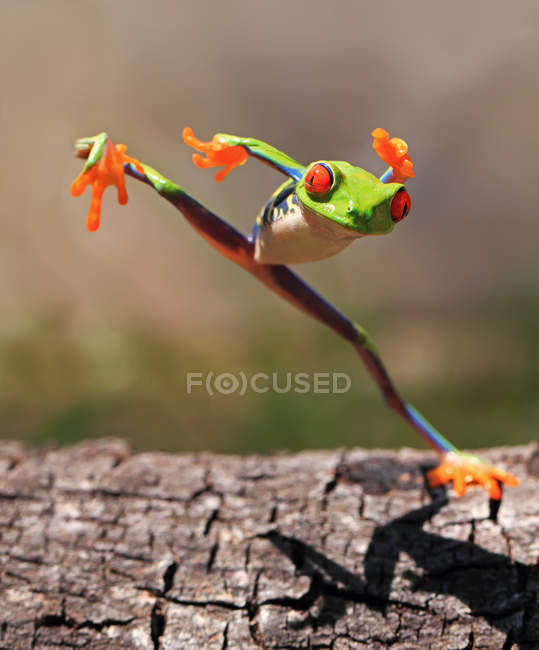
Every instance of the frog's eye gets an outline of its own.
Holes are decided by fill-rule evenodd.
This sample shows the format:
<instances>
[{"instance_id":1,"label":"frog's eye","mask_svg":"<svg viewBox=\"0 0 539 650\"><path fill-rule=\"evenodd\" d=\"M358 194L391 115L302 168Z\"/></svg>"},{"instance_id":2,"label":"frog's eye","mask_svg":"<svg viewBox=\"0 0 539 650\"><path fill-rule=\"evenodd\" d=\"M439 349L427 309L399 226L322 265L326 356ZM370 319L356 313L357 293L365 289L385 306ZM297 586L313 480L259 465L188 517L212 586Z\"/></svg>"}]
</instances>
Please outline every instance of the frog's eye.
<instances>
[{"instance_id":1,"label":"frog's eye","mask_svg":"<svg viewBox=\"0 0 539 650\"><path fill-rule=\"evenodd\" d=\"M329 166L324 163L315 163L308 171L305 177L305 187L308 193L315 196L322 196L328 193L333 184L334 178L333 172Z\"/></svg>"},{"instance_id":2,"label":"frog's eye","mask_svg":"<svg viewBox=\"0 0 539 650\"><path fill-rule=\"evenodd\" d=\"M411 209L411 201L410 196L406 190L402 187L394 196L391 202L390 210L392 219L393 221L398 222L405 218Z\"/></svg>"}]
</instances>

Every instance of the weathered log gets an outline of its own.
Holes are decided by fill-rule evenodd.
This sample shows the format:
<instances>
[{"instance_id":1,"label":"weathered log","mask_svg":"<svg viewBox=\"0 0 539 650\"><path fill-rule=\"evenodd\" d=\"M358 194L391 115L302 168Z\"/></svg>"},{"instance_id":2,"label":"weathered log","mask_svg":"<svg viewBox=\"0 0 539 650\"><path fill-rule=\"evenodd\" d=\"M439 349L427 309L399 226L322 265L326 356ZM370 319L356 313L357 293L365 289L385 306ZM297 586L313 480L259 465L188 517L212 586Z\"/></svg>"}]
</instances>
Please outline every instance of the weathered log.
<instances>
[{"instance_id":1,"label":"weathered log","mask_svg":"<svg viewBox=\"0 0 539 650\"><path fill-rule=\"evenodd\" d=\"M536 445L490 450L482 455L521 477L522 487L506 490L498 513L482 489L473 489L461 500L443 490L426 491L423 470L435 459L418 451L331 451L244 457L150 453L133 454L124 441L99 439L61 450L27 450L14 443L0 443L0 647L10 649L59 647L177 649L324 648L339 650L358 648L539 648L538 562L539 554L539 452Z\"/></svg>"}]
</instances>

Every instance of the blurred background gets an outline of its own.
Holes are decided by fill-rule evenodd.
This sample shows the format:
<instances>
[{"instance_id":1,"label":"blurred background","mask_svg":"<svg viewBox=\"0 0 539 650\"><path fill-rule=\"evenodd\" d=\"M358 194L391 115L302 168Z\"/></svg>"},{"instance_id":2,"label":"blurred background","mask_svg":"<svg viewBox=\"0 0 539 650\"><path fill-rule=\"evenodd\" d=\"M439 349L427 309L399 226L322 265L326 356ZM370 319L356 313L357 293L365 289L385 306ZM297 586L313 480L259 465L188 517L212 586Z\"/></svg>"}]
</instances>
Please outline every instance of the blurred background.
<instances>
[{"instance_id":1,"label":"blurred background","mask_svg":"<svg viewBox=\"0 0 539 650\"><path fill-rule=\"evenodd\" d=\"M366 238L332 259L295 268L303 277L370 332L399 388L456 445L470 447L527 442L536 438L539 425L539 169L539 4L534 0L517 3L457 0L453 3L328 1L202 3L179 1L6 1L0 7L1 126L0 349L0 436L38 444L109 435L127 437L137 448L239 452L343 446L422 446L415 434L387 409L353 349L218 255L184 223L176 211L145 186L128 180L129 205L118 207L113 190L106 192L100 231L91 235L84 227L90 196L73 199L68 190L82 163L72 155L73 139L105 130L133 154L175 180L208 207L247 233L260 207L282 178L253 160L217 185L211 171L196 170L180 134L186 124L203 140L220 131L263 139L304 163L321 158L347 160L379 174L385 169L371 148L370 131L378 125L407 140L418 177L408 185L413 201L412 214L388 237ZM352 390L341 395L255 394L209 397L202 389L186 394L186 372L347 372L352 380Z\"/></svg>"}]
</instances>

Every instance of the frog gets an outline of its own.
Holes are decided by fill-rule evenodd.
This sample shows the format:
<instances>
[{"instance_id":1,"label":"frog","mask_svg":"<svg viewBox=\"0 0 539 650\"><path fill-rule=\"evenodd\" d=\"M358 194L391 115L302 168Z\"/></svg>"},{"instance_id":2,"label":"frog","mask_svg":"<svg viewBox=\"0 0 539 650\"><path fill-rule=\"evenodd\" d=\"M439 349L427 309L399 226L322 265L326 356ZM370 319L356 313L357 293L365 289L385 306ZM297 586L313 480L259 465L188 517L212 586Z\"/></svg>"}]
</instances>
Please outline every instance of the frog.
<instances>
[{"instance_id":1,"label":"frog","mask_svg":"<svg viewBox=\"0 0 539 650\"><path fill-rule=\"evenodd\" d=\"M427 485L432 489L450 483L457 496L463 496L471 486L483 486L492 501L500 502L503 486L515 487L520 484L518 478L505 469L490 465L474 454L461 451L446 438L414 407L401 396L392 380L372 339L365 328L348 317L305 282L289 265L315 262L336 255L357 240L392 233L410 213L412 203L407 183L416 176L407 143L401 138L391 137L385 129L377 128L372 131L372 145L379 158L389 167L379 176L349 162L320 159L305 165L267 143L254 138L217 133L208 141L198 140L190 127L185 127L182 134L185 143L195 149L192 158L198 169L219 168L214 179L221 183L232 170L254 158L287 177L262 207L250 232L246 235L206 208L180 186L150 166L128 155L126 144L115 144L106 132L78 139L75 144L75 155L86 160L83 169L71 185L71 195L79 196L91 185L92 195L86 226L92 232L99 228L103 193L108 186L117 187L119 204L127 204L128 198L125 183L125 175L147 184L179 211L196 232L223 256L256 277L260 282L294 306L330 329L351 345L380 389L385 404L405 421L439 457L439 464L426 472Z\"/></svg>"}]
</instances>

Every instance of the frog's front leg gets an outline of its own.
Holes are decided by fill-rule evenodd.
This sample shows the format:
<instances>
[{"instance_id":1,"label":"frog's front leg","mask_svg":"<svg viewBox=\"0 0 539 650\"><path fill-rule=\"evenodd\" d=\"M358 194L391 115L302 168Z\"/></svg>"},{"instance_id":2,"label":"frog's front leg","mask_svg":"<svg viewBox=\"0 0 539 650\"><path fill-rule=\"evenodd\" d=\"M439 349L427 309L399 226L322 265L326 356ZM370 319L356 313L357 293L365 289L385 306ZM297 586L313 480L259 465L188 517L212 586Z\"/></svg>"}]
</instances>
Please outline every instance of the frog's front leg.
<instances>
[{"instance_id":1,"label":"frog's front leg","mask_svg":"<svg viewBox=\"0 0 539 650\"><path fill-rule=\"evenodd\" d=\"M380 388L388 405L406 420L442 458L442 464L428 475L432 486L452 481L458 494L464 494L468 485L479 484L485 487L493 500L501 497L499 482L509 485L518 485L518 480L507 472L483 464L479 459L461 453L426 421L417 411L403 400L396 390L373 344L366 332L324 299L286 266L279 264L262 264L255 261L255 247L253 241L201 205L180 187L149 166L127 156L123 145L114 146L106 134L77 141L77 154L89 158L81 174L72 185L72 194L79 195L89 183L98 193L89 213L98 220L90 221L88 226L98 224L101 195L107 186L113 184L118 187L121 200L128 200L123 183L123 172L150 185L181 212L196 231L224 256L247 270L275 292L300 309L329 327L354 347Z\"/></svg>"},{"instance_id":2,"label":"frog's front leg","mask_svg":"<svg viewBox=\"0 0 539 650\"><path fill-rule=\"evenodd\" d=\"M215 134L210 142L202 142L195 137L191 128L186 126L183 131L183 138L185 143L206 155L205 157L198 153L193 154L193 162L200 168L223 166L224 170L218 171L215 177L216 181L222 181L230 171L236 167L245 163L249 156L253 157L268 165L293 179L297 182L302 178L306 168L286 154L266 143L251 137L243 137L220 133Z\"/></svg>"}]
</instances>

